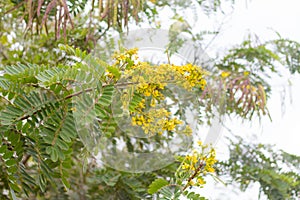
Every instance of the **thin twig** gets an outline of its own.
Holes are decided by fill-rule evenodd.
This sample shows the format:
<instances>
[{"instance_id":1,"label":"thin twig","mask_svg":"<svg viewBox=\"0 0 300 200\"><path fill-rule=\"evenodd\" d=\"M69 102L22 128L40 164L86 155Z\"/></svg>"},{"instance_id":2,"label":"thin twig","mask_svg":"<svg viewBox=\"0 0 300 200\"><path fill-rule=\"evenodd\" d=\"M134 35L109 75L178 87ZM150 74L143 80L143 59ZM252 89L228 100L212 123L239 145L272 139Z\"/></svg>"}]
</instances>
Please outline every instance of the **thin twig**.
<instances>
[{"instance_id":1,"label":"thin twig","mask_svg":"<svg viewBox=\"0 0 300 200\"><path fill-rule=\"evenodd\" d=\"M101 14L100 12L100 20L102 20L108 15L109 7L109 2L106 2L106 4L104 12Z\"/></svg>"},{"instance_id":2,"label":"thin twig","mask_svg":"<svg viewBox=\"0 0 300 200\"><path fill-rule=\"evenodd\" d=\"M40 12L42 5L44 1L45 0L38 0L37 14L38 18L40 16Z\"/></svg>"},{"instance_id":3,"label":"thin twig","mask_svg":"<svg viewBox=\"0 0 300 200\"><path fill-rule=\"evenodd\" d=\"M66 16L65 19L69 19L70 23L72 28L74 28L74 25L72 20L70 14L67 4L66 0L60 0L64 8L64 12Z\"/></svg>"},{"instance_id":4,"label":"thin twig","mask_svg":"<svg viewBox=\"0 0 300 200\"><path fill-rule=\"evenodd\" d=\"M203 162L201 162L198 167L195 171L193 175L188 178L187 183L182 190L183 192L190 184L191 180L195 178L196 177L198 173L204 165Z\"/></svg>"},{"instance_id":5,"label":"thin twig","mask_svg":"<svg viewBox=\"0 0 300 200\"><path fill-rule=\"evenodd\" d=\"M19 3L19 4L5 12L4 15L5 15L17 9L23 5L26 1L25 0Z\"/></svg>"},{"instance_id":6,"label":"thin twig","mask_svg":"<svg viewBox=\"0 0 300 200\"><path fill-rule=\"evenodd\" d=\"M31 156L27 154L23 157L22 162L24 166L26 166L28 161L29 160Z\"/></svg>"}]
</instances>

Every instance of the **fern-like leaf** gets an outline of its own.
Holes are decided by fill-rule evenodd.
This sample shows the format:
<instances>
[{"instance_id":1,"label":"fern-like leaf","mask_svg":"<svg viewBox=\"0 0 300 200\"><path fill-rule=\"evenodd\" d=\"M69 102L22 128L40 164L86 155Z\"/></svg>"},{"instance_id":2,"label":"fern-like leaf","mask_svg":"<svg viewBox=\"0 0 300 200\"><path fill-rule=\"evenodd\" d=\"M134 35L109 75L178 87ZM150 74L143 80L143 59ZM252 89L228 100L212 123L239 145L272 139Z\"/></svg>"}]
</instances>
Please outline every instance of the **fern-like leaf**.
<instances>
[{"instance_id":1,"label":"fern-like leaf","mask_svg":"<svg viewBox=\"0 0 300 200\"><path fill-rule=\"evenodd\" d=\"M154 194L156 193L164 187L168 185L169 184L168 181L167 181L164 179L159 178L159 179L154 180L150 185L148 189L148 193L150 194Z\"/></svg>"},{"instance_id":2,"label":"fern-like leaf","mask_svg":"<svg viewBox=\"0 0 300 200\"><path fill-rule=\"evenodd\" d=\"M54 101L45 94L45 93L32 92L28 95L18 96L15 100L13 105L11 105L7 106L5 110L0 113L0 120L1 124L6 125L10 125L15 124L19 121L21 121L30 117L38 112L41 112L43 109L45 107L53 102Z\"/></svg>"}]
</instances>

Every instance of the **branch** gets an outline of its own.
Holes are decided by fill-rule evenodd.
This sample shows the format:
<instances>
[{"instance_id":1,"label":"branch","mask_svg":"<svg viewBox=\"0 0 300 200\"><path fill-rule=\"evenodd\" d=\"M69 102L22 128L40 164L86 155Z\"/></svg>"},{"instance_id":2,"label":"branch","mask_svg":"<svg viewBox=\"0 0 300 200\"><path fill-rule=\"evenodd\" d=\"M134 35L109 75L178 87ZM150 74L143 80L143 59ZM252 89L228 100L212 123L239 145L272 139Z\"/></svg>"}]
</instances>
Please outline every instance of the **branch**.
<instances>
[{"instance_id":1,"label":"branch","mask_svg":"<svg viewBox=\"0 0 300 200\"><path fill-rule=\"evenodd\" d=\"M198 167L195 171L193 175L188 178L187 183L182 190L183 192L189 185L191 180L195 178L201 169L204 165L203 162L201 162Z\"/></svg>"},{"instance_id":2,"label":"branch","mask_svg":"<svg viewBox=\"0 0 300 200\"><path fill-rule=\"evenodd\" d=\"M5 15L17 9L23 5L26 1L23 1L21 2L14 7L5 12L4 15Z\"/></svg>"},{"instance_id":3,"label":"branch","mask_svg":"<svg viewBox=\"0 0 300 200\"><path fill-rule=\"evenodd\" d=\"M70 99L70 98L78 96L85 92L90 92L96 89L94 88L89 88L85 89L81 91L68 95L62 98L57 100L57 102L60 102ZM135 85L139 83L140 82L128 82L126 83L118 83L113 86L117 87L121 87L131 85ZM32 115L26 115L22 117L19 119L17 120L20 121L27 119L31 116L36 114L39 110L38 110L32 113L30 114ZM106 87L107 86L111 84L103 84L102 87ZM36 85L33 86L38 87L37 83ZM41 109L43 109L42 107Z\"/></svg>"},{"instance_id":4,"label":"branch","mask_svg":"<svg viewBox=\"0 0 300 200\"><path fill-rule=\"evenodd\" d=\"M22 162L24 166L26 166L29 159L30 159L31 155L26 154L24 158L23 156Z\"/></svg>"}]
</instances>

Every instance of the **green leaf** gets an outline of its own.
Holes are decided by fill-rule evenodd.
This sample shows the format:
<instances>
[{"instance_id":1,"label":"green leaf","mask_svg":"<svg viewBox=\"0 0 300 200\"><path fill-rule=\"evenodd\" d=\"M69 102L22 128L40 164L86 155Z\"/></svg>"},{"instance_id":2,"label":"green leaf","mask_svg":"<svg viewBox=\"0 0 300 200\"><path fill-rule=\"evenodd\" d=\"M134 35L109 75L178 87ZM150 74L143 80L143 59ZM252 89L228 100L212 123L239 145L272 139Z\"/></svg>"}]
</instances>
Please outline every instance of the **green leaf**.
<instances>
[{"instance_id":1,"label":"green leaf","mask_svg":"<svg viewBox=\"0 0 300 200\"><path fill-rule=\"evenodd\" d=\"M65 160L65 156L66 157L63 151L58 149L57 148L58 152L57 150L58 153L58 156L60 160Z\"/></svg>"},{"instance_id":2,"label":"green leaf","mask_svg":"<svg viewBox=\"0 0 300 200\"><path fill-rule=\"evenodd\" d=\"M100 117L100 118L104 118L108 117L108 116L105 110L98 104L97 105L96 103L95 108L96 115Z\"/></svg>"},{"instance_id":3,"label":"green leaf","mask_svg":"<svg viewBox=\"0 0 300 200\"><path fill-rule=\"evenodd\" d=\"M64 185L66 189L70 189L70 187L71 187L69 182L68 181L65 177L62 177L62 182Z\"/></svg>"},{"instance_id":4,"label":"green leaf","mask_svg":"<svg viewBox=\"0 0 300 200\"><path fill-rule=\"evenodd\" d=\"M135 109L142 100L143 99L141 95L139 93L135 92L134 93L131 100L129 104L129 110L133 112L134 110L135 112Z\"/></svg>"},{"instance_id":5,"label":"green leaf","mask_svg":"<svg viewBox=\"0 0 300 200\"><path fill-rule=\"evenodd\" d=\"M157 179L153 181L150 185L148 189L148 193L151 194L157 193L161 188L169 184L169 182L164 179L160 179L162 178L158 179Z\"/></svg>"},{"instance_id":6,"label":"green leaf","mask_svg":"<svg viewBox=\"0 0 300 200\"><path fill-rule=\"evenodd\" d=\"M174 198L173 199L174 193L171 189L172 188L166 187L162 187L160 191L161 195L163 195L164 199L170 200L174 199L175 200L179 200Z\"/></svg>"},{"instance_id":7,"label":"green leaf","mask_svg":"<svg viewBox=\"0 0 300 200\"><path fill-rule=\"evenodd\" d=\"M89 54L89 55L85 57L84 61L88 64L89 68L93 71L91 72L98 77L100 77L104 74L105 70L106 69L102 66L103 60L101 63L101 61L96 59Z\"/></svg>"},{"instance_id":8,"label":"green leaf","mask_svg":"<svg viewBox=\"0 0 300 200\"><path fill-rule=\"evenodd\" d=\"M7 171L10 173L8 174L15 174L18 170L18 169L17 165L14 165L8 168L7 167Z\"/></svg>"},{"instance_id":9,"label":"green leaf","mask_svg":"<svg viewBox=\"0 0 300 200\"><path fill-rule=\"evenodd\" d=\"M17 192L21 192L21 189L18 184L10 182L9 185L9 187L13 190Z\"/></svg>"},{"instance_id":10,"label":"green leaf","mask_svg":"<svg viewBox=\"0 0 300 200\"><path fill-rule=\"evenodd\" d=\"M109 173L108 172L105 176L104 180L107 185L112 187L115 186L119 179L121 175L122 174Z\"/></svg>"},{"instance_id":11,"label":"green leaf","mask_svg":"<svg viewBox=\"0 0 300 200\"><path fill-rule=\"evenodd\" d=\"M52 147L50 153L50 157L53 162L57 162L58 158L58 150L56 148Z\"/></svg>"},{"instance_id":12,"label":"green leaf","mask_svg":"<svg viewBox=\"0 0 300 200\"><path fill-rule=\"evenodd\" d=\"M5 163L7 164L5 165L9 167L17 164L16 160L12 159L7 160Z\"/></svg>"},{"instance_id":13,"label":"green leaf","mask_svg":"<svg viewBox=\"0 0 300 200\"><path fill-rule=\"evenodd\" d=\"M6 151L4 155L3 154L3 159L6 160L12 157L14 153L13 151L8 151L10 150Z\"/></svg>"},{"instance_id":14,"label":"green leaf","mask_svg":"<svg viewBox=\"0 0 300 200\"><path fill-rule=\"evenodd\" d=\"M201 195L194 192L188 192L185 194L188 199L193 200L206 200L206 198L205 197L201 197Z\"/></svg>"},{"instance_id":15,"label":"green leaf","mask_svg":"<svg viewBox=\"0 0 300 200\"><path fill-rule=\"evenodd\" d=\"M100 98L99 99L99 104L100 104L105 107L109 106L111 104L112 100L112 98L114 90L114 86L113 85L109 85L103 88L103 92Z\"/></svg>"},{"instance_id":16,"label":"green leaf","mask_svg":"<svg viewBox=\"0 0 300 200\"><path fill-rule=\"evenodd\" d=\"M116 79L119 79L121 75L121 74L118 68L113 66L108 66L107 69L107 71L114 75Z\"/></svg>"},{"instance_id":17,"label":"green leaf","mask_svg":"<svg viewBox=\"0 0 300 200\"><path fill-rule=\"evenodd\" d=\"M60 149L65 150L69 149L69 147L64 141L59 138L57 138L56 143L56 144Z\"/></svg>"},{"instance_id":18,"label":"green leaf","mask_svg":"<svg viewBox=\"0 0 300 200\"><path fill-rule=\"evenodd\" d=\"M18 200L18 198L17 198L13 188L11 187L10 186L10 190L11 198L14 200Z\"/></svg>"},{"instance_id":19,"label":"green leaf","mask_svg":"<svg viewBox=\"0 0 300 200\"><path fill-rule=\"evenodd\" d=\"M4 145L0 147L0 154L4 154L6 152L7 148L7 147L8 146Z\"/></svg>"},{"instance_id":20,"label":"green leaf","mask_svg":"<svg viewBox=\"0 0 300 200\"><path fill-rule=\"evenodd\" d=\"M75 55L75 51L73 47L69 46L70 45L59 44L58 46L60 50L64 51L68 54L71 55Z\"/></svg>"},{"instance_id":21,"label":"green leaf","mask_svg":"<svg viewBox=\"0 0 300 200\"><path fill-rule=\"evenodd\" d=\"M71 160L65 160L62 164L63 167L67 169L71 169L72 168L72 164Z\"/></svg>"},{"instance_id":22,"label":"green leaf","mask_svg":"<svg viewBox=\"0 0 300 200\"><path fill-rule=\"evenodd\" d=\"M42 192L43 191L44 192L46 187L46 183L47 183L43 175L41 173L38 177L38 184Z\"/></svg>"}]
</instances>

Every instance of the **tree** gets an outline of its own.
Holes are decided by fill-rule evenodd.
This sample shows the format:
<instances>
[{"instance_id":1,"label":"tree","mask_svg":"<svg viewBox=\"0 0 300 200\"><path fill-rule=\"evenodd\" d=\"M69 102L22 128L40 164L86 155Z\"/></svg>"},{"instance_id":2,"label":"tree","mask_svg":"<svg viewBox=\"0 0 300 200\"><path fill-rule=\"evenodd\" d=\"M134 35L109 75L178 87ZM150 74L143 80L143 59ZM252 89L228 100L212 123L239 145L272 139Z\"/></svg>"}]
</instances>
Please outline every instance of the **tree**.
<instances>
[{"instance_id":1,"label":"tree","mask_svg":"<svg viewBox=\"0 0 300 200\"><path fill-rule=\"evenodd\" d=\"M136 49L120 49L112 58L107 55L114 49L114 42L108 38L116 32L130 31L132 22L152 24L159 14L159 10L169 7L174 13L174 17L177 21L170 31L170 42L166 50L169 59L186 41L179 35L185 31L197 46L204 34L217 34L217 32L192 33L183 16L179 16L178 10L190 7L190 1L152 1L130 0L68 1L64 0L36 1L18 1L0 2L1 75L0 80L0 123L1 137L0 155L1 199L17 198L38 199L177 199L184 196L190 199L206 199L191 189L205 186L205 177L209 175L219 180L216 175L229 175L244 191L251 182L259 182L262 190L270 199L287 198L295 199L299 193L299 157L282 151L276 152L262 144L255 146L238 141L230 145L230 160L217 162L214 149L200 142L193 144L191 135L196 134L188 122L189 111L197 111L198 116L196 120L198 124L210 124L216 110L222 115L236 115L245 120L251 120L254 115L261 117L268 114L267 101L272 89L268 82L268 74L278 72L278 67L287 66L293 74L299 71L299 43L281 38L263 43L258 43L250 39L237 47L231 49L224 58L217 59L209 72L204 68L189 63L179 66L170 63L160 64L139 61ZM195 1L209 14L218 12L227 1ZM282 172L282 162L288 162L288 172ZM105 48L99 46L99 40L107 42ZM97 151L101 152L101 159L95 157ZM166 147L179 147L166 151ZM150 170L138 171L148 166ZM93 54L96 47L99 56ZM154 147L157 154L150 152ZM250 166L249 157L253 162ZM246 150L247 154L240 154Z\"/></svg>"}]
</instances>

